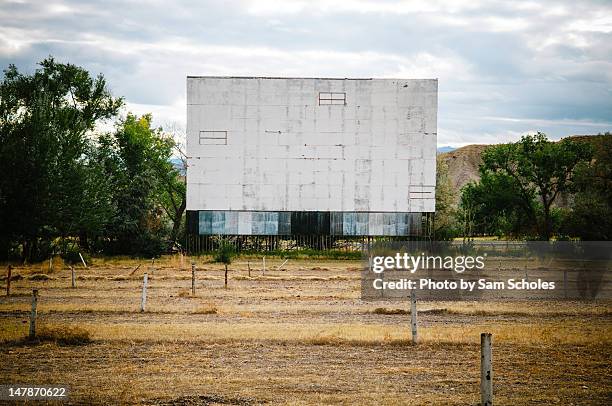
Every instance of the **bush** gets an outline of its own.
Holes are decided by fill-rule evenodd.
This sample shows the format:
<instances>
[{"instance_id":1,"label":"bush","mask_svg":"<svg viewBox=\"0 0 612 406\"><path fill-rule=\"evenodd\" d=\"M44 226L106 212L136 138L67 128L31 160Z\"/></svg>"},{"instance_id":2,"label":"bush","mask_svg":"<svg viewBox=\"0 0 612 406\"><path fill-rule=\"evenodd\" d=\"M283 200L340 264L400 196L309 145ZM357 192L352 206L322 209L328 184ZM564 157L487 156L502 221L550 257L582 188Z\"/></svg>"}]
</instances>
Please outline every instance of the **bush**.
<instances>
[{"instance_id":1,"label":"bush","mask_svg":"<svg viewBox=\"0 0 612 406\"><path fill-rule=\"evenodd\" d=\"M231 264L232 258L236 255L236 251L234 245L228 240L224 238L219 238L219 243L218 248L213 258L214 262L219 262L227 265Z\"/></svg>"},{"instance_id":2,"label":"bush","mask_svg":"<svg viewBox=\"0 0 612 406\"><path fill-rule=\"evenodd\" d=\"M81 263L81 259L79 253L82 255L85 262L89 265L91 261L91 258L89 254L81 251L77 244L69 244L63 247L60 255L63 260L68 264L73 265Z\"/></svg>"}]
</instances>

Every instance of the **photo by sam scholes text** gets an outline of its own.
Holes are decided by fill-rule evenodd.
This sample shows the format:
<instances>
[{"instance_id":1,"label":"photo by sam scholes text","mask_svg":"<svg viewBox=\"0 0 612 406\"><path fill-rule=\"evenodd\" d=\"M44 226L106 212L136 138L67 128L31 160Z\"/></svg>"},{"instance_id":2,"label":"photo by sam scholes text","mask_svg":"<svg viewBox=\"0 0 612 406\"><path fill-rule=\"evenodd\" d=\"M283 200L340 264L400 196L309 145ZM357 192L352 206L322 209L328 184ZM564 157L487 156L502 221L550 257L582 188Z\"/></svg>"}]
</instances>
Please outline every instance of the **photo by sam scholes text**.
<instances>
[{"instance_id":1,"label":"photo by sam scholes text","mask_svg":"<svg viewBox=\"0 0 612 406\"><path fill-rule=\"evenodd\" d=\"M478 290L555 290L555 281L547 281L540 278L530 281L528 277L510 278L503 280L492 280L486 277L477 277L485 270L487 254L471 256L473 255L448 256L420 254L414 255L404 252L398 252L393 255L379 255L370 257L369 266L370 271L376 275L371 281L374 290L462 290L470 292ZM440 278L440 271L449 272L449 278ZM437 272L437 279L429 276L433 271ZM385 279L385 272L388 274L393 273L393 277ZM456 278L463 273L467 278ZM402 275L406 277L398 277Z\"/></svg>"}]
</instances>

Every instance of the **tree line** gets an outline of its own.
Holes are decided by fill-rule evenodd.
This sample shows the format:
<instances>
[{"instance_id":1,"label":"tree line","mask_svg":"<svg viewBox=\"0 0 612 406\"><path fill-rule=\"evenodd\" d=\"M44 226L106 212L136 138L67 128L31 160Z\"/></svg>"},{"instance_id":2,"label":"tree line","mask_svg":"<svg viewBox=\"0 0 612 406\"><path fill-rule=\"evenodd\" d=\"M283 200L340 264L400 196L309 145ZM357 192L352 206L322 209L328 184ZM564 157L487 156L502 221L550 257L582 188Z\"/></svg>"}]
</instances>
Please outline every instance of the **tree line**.
<instances>
[{"instance_id":1,"label":"tree line","mask_svg":"<svg viewBox=\"0 0 612 406\"><path fill-rule=\"evenodd\" d=\"M50 57L40 62L40 68L30 75L22 73L12 64L6 69L0 87L0 260L19 258L23 261L38 261L56 253L72 259L80 252L154 256L168 250L181 241L186 186L184 176L171 161L179 146L172 136L159 128L153 128L151 115L120 117L119 113L124 104L123 99L112 95L103 75L93 76L83 68L70 64L59 63ZM99 132L100 125L110 120L114 121L114 131Z\"/></svg>"},{"instance_id":2,"label":"tree line","mask_svg":"<svg viewBox=\"0 0 612 406\"><path fill-rule=\"evenodd\" d=\"M453 204L448 168L443 162L439 162L436 203L438 224L435 231L437 239L460 237L470 239L479 236L491 236L538 240L562 240L577 239L593 241L609 241L612 237L612 134L608 133L585 137L569 137L557 142L550 141L544 133L523 136L519 142L490 146L484 150L479 168L479 181L466 184L461 190L459 204Z\"/></svg>"},{"instance_id":3,"label":"tree line","mask_svg":"<svg viewBox=\"0 0 612 406\"><path fill-rule=\"evenodd\" d=\"M55 253L76 261L79 252L100 254L154 256L177 247L184 238L184 215L186 204L185 160L174 137L163 129L152 127L152 115L119 115L125 100L110 93L104 75L93 76L80 66L59 63L49 56L32 75L21 73L13 64L8 67L0 84L0 260L39 261ZM612 236L612 137L609 133L583 140L568 138L558 142L550 141L544 133L524 136L519 142L491 146L484 151L479 171L480 180L463 186L458 204L451 186L447 167L439 161L437 176L435 239L446 239L460 237L493 236L530 239L560 239L609 240ZM114 121L114 131L100 131L101 124ZM170 160L175 156L183 157L178 169Z\"/></svg>"}]
</instances>

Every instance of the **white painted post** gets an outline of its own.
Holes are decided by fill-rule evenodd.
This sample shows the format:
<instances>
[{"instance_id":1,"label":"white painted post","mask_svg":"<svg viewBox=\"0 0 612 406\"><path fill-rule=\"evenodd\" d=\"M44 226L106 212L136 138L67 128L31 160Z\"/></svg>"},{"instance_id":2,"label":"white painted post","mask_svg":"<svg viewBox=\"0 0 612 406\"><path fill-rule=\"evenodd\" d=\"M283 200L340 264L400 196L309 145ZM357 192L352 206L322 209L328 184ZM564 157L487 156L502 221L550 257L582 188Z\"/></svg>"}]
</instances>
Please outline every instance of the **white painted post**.
<instances>
[{"instance_id":1,"label":"white painted post","mask_svg":"<svg viewBox=\"0 0 612 406\"><path fill-rule=\"evenodd\" d=\"M263 266L262 275L266 276L265 275L266 265L265 259L265 256L263 256Z\"/></svg>"},{"instance_id":2,"label":"white painted post","mask_svg":"<svg viewBox=\"0 0 612 406\"><path fill-rule=\"evenodd\" d=\"M147 292L148 274L144 272L143 281L142 293L141 302L141 312L145 311L147 296Z\"/></svg>"},{"instance_id":3,"label":"white painted post","mask_svg":"<svg viewBox=\"0 0 612 406\"><path fill-rule=\"evenodd\" d=\"M87 268L87 264L85 262L83 257L81 253L79 251L79 256L82 262L84 267Z\"/></svg>"},{"instance_id":4,"label":"white painted post","mask_svg":"<svg viewBox=\"0 0 612 406\"><path fill-rule=\"evenodd\" d=\"M192 262L192 296L195 296L195 262Z\"/></svg>"},{"instance_id":5,"label":"white painted post","mask_svg":"<svg viewBox=\"0 0 612 406\"><path fill-rule=\"evenodd\" d=\"M493 376L492 365L492 333L481 333L481 381L480 385L481 395L481 406L491 406L493 403L493 389L492 380Z\"/></svg>"},{"instance_id":6,"label":"white painted post","mask_svg":"<svg viewBox=\"0 0 612 406\"><path fill-rule=\"evenodd\" d=\"M71 286L72 288L76 288L75 273L74 266L70 266L71 270Z\"/></svg>"},{"instance_id":7,"label":"white painted post","mask_svg":"<svg viewBox=\"0 0 612 406\"><path fill-rule=\"evenodd\" d=\"M53 260L52 255L49 259L49 272L52 272L53 270Z\"/></svg>"},{"instance_id":8,"label":"white painted post","mask_svg":"<svg viewBox=\"0 0 612 406\"><path fill-rule=\"evenodd\" d=\"M30 318L29 339L34 339L36 336L36 329L37 307L37 303L38 291L37 289L33 289L32 294L31 313Z\"/></svg>"},{"instance_id":9,"label":"white painted post","mask_svg":"<svg viewBox=\"0 0 612 406\"><path fill-rule=\"evenodd\" d=\"M418 339L417 324L417 307L416 290L412 288L411 293L411 322L412 340L412 344L416 344Z\"/></svg>"}]
</instances>

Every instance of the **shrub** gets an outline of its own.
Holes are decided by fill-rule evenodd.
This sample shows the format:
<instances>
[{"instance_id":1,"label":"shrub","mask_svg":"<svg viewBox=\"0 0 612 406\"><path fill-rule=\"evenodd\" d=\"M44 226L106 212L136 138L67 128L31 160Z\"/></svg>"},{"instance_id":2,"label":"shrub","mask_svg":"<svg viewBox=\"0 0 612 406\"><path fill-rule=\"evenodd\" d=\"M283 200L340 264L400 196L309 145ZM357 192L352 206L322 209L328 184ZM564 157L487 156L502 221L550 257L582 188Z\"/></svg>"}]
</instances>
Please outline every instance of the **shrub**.
<instances>
[{"instance_id":1,"label":"shrub","mask_svg":"<svg viewBox=\"0 0 612 406\"><path fill-rule=\"evenodd\" d=\"M231 264L232 259L236 255L236 251L234 245L228 240L223 238L219 238L218 249L217 249L213 258L214 262L219 262L227 265Z\"/></svg>"}]
</instances>

